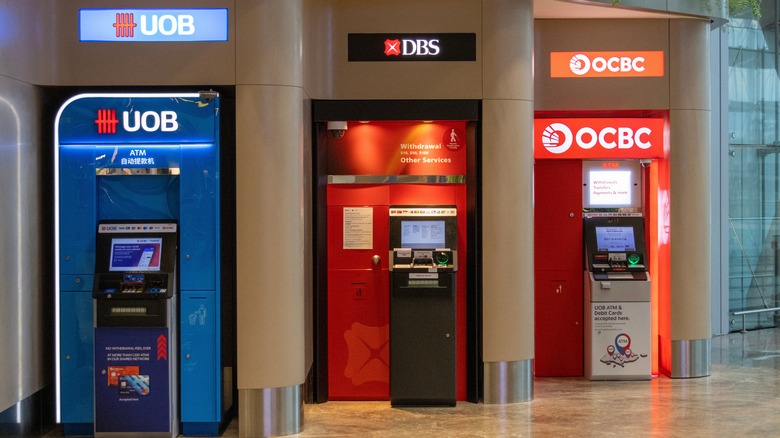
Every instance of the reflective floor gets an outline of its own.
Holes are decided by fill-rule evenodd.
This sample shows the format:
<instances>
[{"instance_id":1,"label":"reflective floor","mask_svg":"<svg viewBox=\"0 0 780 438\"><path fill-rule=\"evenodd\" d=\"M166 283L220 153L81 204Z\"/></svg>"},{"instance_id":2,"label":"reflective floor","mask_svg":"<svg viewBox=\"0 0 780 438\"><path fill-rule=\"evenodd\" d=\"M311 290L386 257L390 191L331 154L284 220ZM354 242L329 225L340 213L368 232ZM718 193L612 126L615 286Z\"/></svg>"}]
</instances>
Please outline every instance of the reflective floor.
<instances>
[{"instance_id":1,"label":"reflective floor","mask_svg":"<svg viewBox=\"0 0 780 438\"><path fill-rule=\"evenodd\" d=\"M578 378L540 378L535 381L535 396L533 402L501 406L466 403L459 403L455 408L425 408L405 409L391 408L388 402L332 402L316 405L304 405L304 430L297 437L572 437L653 437L780 437L780 329L765 329L741 334L737 333L713 338L712 373L711 377L683 380L660 377L640 382L593 382ZM238 418L225 430L224 437L238 437Z\"/></svg>"},{"instance_id":2,"label":"reflective floor","mask_svg":"<svg viewBox=\"0 0 780 438\"><path fill-rule=\"evenodd\" d=\"M593 436L639 437L646 436L671 437L780 437L780 329L767 329L741 334L737 333L713 338L712 365L711 377L684 380L659 377L644 382L593 382L578 378L539 378L535 380L535 396L533 402L501 406L465 403L460 403L454 408L428 408L406 409L390 408L389 402L330 402L318 405L306 405L304 409L304 430L297 437L421 437L425 436L448 437L570 437ZM225 433L226 437L238 436L238 428L235 420Z\"/></svg>"}]
</instances>

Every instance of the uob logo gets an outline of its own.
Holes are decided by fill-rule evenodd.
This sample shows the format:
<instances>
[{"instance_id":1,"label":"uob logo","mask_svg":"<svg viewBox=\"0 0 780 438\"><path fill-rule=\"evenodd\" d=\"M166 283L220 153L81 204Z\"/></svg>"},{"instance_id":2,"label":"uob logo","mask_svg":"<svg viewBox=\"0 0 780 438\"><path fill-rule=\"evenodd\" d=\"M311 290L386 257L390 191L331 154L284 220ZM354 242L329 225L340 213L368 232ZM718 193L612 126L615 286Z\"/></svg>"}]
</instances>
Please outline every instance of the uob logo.
<instances>
[{"instance_id":1,"label":"uob logo","mask_svg":"<svg viewBox=\"0 0 780 438\"><path fill-rule=\"evenodd\" d=\"M384 54L387 56L409 56L413 55L424 56L437 56L440 52L439 39L387 39L384 43L385 47Z\"/></svg>"},{"instance_id":2,"label":"uob logo","mask_svg":"<svg viewBox=\"0 0 780 438\"><path fill-rule=\"evenodd\" d=\"M137 111L124 111L122 115L122 126L126 132L136 132L140 130L147 132L153 132L157 131L168 132L178 131L179 125L176 111L147 111L143 112ZM116 134L116 126L119 122L116 118L116 110L110 109L99 109L97 118L94 122L97 126L99 134Z\"/></svg>"}]
</instances>

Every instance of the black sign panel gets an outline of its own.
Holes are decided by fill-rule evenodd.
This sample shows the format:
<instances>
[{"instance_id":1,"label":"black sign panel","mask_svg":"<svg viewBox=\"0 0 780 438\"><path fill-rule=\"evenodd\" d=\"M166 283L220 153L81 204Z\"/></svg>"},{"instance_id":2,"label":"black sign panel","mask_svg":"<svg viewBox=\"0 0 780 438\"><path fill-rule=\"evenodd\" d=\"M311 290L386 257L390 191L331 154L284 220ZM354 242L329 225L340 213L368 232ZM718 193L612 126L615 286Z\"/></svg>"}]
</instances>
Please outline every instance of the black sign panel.
<instances>
[{"instance_id":1,"label":"black sign panel","mask_svg":"<svg viewBox=\"0 0 780 438\"><path fill-rule=\"evenodd\" d=\"M422 34L348 34L348 61L390 62L403 61L476 61L476 33L442 33L438 34L424 33Z\"/></svg>"}]
</instances>

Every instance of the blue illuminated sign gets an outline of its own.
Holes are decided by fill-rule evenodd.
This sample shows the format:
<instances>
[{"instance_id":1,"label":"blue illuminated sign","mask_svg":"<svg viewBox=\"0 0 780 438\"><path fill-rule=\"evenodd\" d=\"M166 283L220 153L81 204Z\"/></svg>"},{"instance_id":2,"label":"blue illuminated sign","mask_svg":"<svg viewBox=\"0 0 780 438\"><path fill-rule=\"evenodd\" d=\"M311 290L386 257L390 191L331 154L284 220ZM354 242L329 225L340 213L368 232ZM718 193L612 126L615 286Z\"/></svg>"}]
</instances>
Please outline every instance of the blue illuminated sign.
<instances>
[{"instance_id":1,"label":"blue illuminated sign","mask_svg":"<svg viewBox=\"0 0 780 438\"><path fill-rule=\"evenodd\" d=\"M84 42L221 42L228 41L228 9L79 9L79 41Z\"/></svg>"},{"instance_id":2,"label":"blue illuminated sign","mask_svg":"<svg viewBox=\"0 0 780 438\"><path fill-rule=\"evenodd\" d=\"M164 96L159 94L139 95L81 95L74 97L62 111L58 120L59 138L59 145L89 144L94 145L143 145L164 144L191 145L196 148L215 143L217 130L215 118L218 108L217 101L206 102L200 99L197 93L175 94Z\"/></svg>"}]
</instances>

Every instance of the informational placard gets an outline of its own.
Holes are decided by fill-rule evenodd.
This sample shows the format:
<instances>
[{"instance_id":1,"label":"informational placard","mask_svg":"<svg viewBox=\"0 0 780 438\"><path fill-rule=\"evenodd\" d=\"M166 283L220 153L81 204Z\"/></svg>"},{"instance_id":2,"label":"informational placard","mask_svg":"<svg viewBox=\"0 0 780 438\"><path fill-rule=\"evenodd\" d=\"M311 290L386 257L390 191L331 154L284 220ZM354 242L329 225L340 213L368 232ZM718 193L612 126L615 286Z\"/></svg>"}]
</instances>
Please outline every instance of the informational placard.
<instances>
[{"instance_id":1,"label":"informational placard","mask_svg":"<svg viewBox=\"0 0 780 438\"><path fill-rule=\"evenodd\" d=\"M616 170L594 171L589 172L590 185L589 183L589 201L591 206L630 206L632 203L632 175L630 170Z\"/></svg>"},{"instance_id":2,"label":"informational placard","mask_svg":"<svg viewBox=\"0 0 780 438\"><path fill-rule=\"evenodd\" d=\"M120 432L168 432L170 428L170 381L169 366L168 329L164 327L97 327L95 333L95 431L99 433Z\"/></svg>"},{"instance_id":3,"label":"informational placard","mask_svg":"<svg viewBox=\"0 0 780 438\"><path fill-rule=\"evenodd\" d=\"M369 207L345 207L343 211L343 249L373 249L373 208Z\"/></svg>"},{"instance_id":4,"label":"informational placard","mask_svg":"<svg viewBox=\"0 0 780 438\"><path fill-rule=\"evenodd\" d=\"M592 302L590 308L592 325L591 330L591 369L594 377L627 376L637 377L642 376L651 376L651 361L649 357L651 350L650 339L649 302Z\"/></svg>"}]
</instances>

